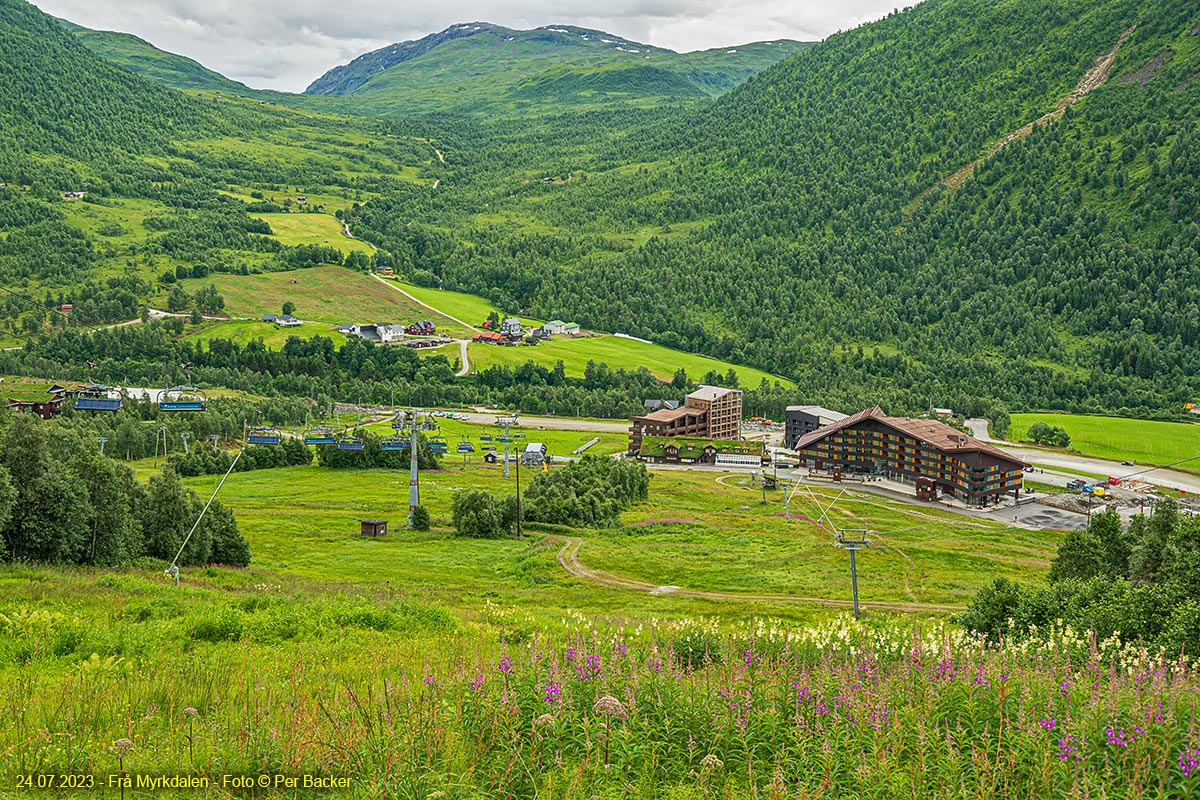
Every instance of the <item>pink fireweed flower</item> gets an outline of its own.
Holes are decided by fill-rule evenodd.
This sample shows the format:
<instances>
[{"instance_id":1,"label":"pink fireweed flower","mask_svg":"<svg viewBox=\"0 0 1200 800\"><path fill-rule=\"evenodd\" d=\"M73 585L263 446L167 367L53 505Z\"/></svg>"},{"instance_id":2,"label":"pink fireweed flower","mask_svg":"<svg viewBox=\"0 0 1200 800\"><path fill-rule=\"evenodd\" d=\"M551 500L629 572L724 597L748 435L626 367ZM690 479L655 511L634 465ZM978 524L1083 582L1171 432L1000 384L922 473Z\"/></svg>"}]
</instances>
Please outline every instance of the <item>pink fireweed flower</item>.
<instances>
[{"instance_id":1,"label":"pink fireweed flower","mask_svg":"<svg viewBox=\"0 0 1200 800\"><path fill-rule=\"evenodd\" d=\"M1054 731L1056 728L1056 719L1052 717L1039 719L1039 726L1046 731Z\"/></svg>"},{"instance_id":2,"label":"pink fireweed flower","mask_svg":"<svg viewBox=\"0 0 1200 800\"><path fill-rule=\"evenodd\" d=\"M557 704L561 698L561 687L559 683L555 681L548 681L545 685L543 695L544 702L548 704Z\"/></svg>"},{"instance_id":3,"label":"pink fireweed flower","mask_svg":"<svg viewBox=\"0 0 1200 800\"><path fill-rule=\"evenodd\" d=\"M990 682L988 678L988 674L985 668L981 666L977 669L975 677L973 681L973 685L986 688L990 687Z\"/></svg>"},{"instance_id":4,"label":"pink fireweed flower","mask_svg":"<svg viewBox=\"0 0 1200 800\"><path fill-rule=\"evenodd\" d=\"M886 709L879 709L872 711L868 718L868 723L875 729L879 731L890 724L890 712Z\"/></svg>"},{"instance_id":5,"label":"pink fireweed flower","mask_svg":"<svg viewBox=\"0 0 1200 800\"><path fill-rule=\"evenodd\" d=\"M1128 747L1131 742L1136 740L1136 735L1132 737L1127 736L1125 729L1120 729L1109 726L1106 730L1107 744L1111 747L1117 747L1124 748Z\"/></svg>"},{"instance_id":6,"label":"pink fireweed flower","mask_svg":"<svg viewBox=\"0 0 1200 800\"><path fill-rule=\"evenodd\" d=\"M1058 741L1058 757L1062 760L1071 760L1078 761L1082 760L1077 743L1072 734L1067 734Z\"/></svg>"},{"instance_id":7,"label":"pink fireweed flower","mask_svg":"<svg viewBox=\"0 0 1200 800\"><path fill-rule=\"evenodd\" d=\"M436 680L433 674L429 672L426 676L423 681L426 686L431 687L436 686Z\"/></svg>"},{"instance_id":8,"label":"pink fireweed flower","mask_svg":"<svg viewBox=\"0 0 1200 800\"><path fill-rule=\"evenodd\" d=\"M500 672L510 676L513 672L513 665L511 659L507 656L503 656L499 661L497 669Z\"/></svg>"},{"instance_id":9,"label":"pink fireweed flower","mask_svg":"<svg viewBox=\"0 0 1200 800\"><path fill-rule=\"evenodd\" d=\"M484 683L484 676L480 674L470 680L469 685L472 691L477 692L481 689Z\"/></svg>"},{"instance_id":10,"label":"pink fireweed flower","mask_svg":"<svg viewBox=\"0 0 1200 800\"><path fill-rule=\"evenodd\" d=\"M1200 749L1184 749L1180 754L1178 761L1179 767L1184 777L1190 779L1193 774L1200 774Z\"/></svg>"},{"instance_id":11,"label":"pink fireweed flower","mask_svg":"<svg viewBox=\"0 0 1200 800\"><path fill-rule=\"evenodd\" d=\"M944 658L938 662L935 679L939 681L953 681L957 675L956 671L948 658Z\"/></svg>"}]
</instances>

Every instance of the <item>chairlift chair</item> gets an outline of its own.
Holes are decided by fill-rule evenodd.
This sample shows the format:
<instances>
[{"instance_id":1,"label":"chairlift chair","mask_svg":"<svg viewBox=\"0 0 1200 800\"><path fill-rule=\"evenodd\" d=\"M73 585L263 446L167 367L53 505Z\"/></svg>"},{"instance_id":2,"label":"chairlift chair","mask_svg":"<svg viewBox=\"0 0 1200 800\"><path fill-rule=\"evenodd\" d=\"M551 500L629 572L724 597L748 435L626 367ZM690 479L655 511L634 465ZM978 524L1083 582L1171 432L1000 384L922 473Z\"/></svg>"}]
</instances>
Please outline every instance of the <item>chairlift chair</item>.
<instances>
[{"instance_id":1,"label":"chairlift chair","mask_svg":"<svg viewBox=\"0 0 1200 800\"><path fill-rule=\"evenodd\" d=\"M408 449L411 443L404 437L395 435L382 439L380 447L382 451L396 451Z\"/></svg>"},{"instance_id":2,"label":"chairlift chair","mask_svg":"<svg viewBox=\"0 0 1200 800\"><path fill-rule=\"evenodd\" d=\"M276 429L265 426L257 426L249 430L247 440L249 444L262 445L277 445L281 443L282 437L280 432Z\"/></svg>"},{"instance_id":3,"label":"chairlift chair","mask_svg":"<svg viewBox=\"0 0 1200 800\"><path fill-rule=\"evenodd\" d=\"M428 439L428 445L431 452L438 454L446 454L448 451L447 443L444 436L433 436Z\"/></svg>"},{"instance_id":4,"label":"chairlift chair","mask_svg":"<svg viewBox=\"0 0 1200 800\"><path fill-rule=\"evenodd\" d=\"M364 446L361 438L354 436L345 436L338 439L336 443L339 450L348 451L362 451Z\"/></svg>"},{"instance_id":5,"label":"chairlift chair","mask_svg":"<svg viewBox=\"0 0 1200 800\"><path fill-rule=\"evenodd\" d=\"M457 453L471 453L475 452L475 447L471 442L467 441L462 441L457 446Z\"/></svg>"},{"instance_id":6,"label":"chairlift chair","mask_svg":"<svg viewBox=\"0 0 1200 800\"><path fill-rule=\"evenodd\" d=\"M479 435L479 440L489 442L493 441L493 435L485 433Z\"/></svg>"},{"instance_id":7,"label":"chairlift chair","mask_svg":"<svg viewBox=\"0 0 1200 800\"><path fill-rule=\"evenodd\" d=\"M176 386L164 390L160 396L158 405L161 412L184 412L203 411L206 406L206 397L203 391L191 386Z\"/></svg>"},{"instance_id":8,"label":"chairlift chair","mask_svg":"<svg viewBox=\"0 0 1200 800\"><path fill-rule=\"evenodd\" d=\"M98 411L117 411L121 409L122 401L121 396L112 397L112 388L98 384L90 384L79 389L74 406L75 410Z\"/></svg>"},{"instance_id":9,"label":"chairlift chair","mask_svg":"<svg viewBox=\"0 0 1200 800\"><path fill-rule=\"evenodd\" d=\"M336 437L334 429L323 426L316 426L305 430L304 435L304 442L308 445L323 445L336 443Z\"/></svg>"}]
</instances>

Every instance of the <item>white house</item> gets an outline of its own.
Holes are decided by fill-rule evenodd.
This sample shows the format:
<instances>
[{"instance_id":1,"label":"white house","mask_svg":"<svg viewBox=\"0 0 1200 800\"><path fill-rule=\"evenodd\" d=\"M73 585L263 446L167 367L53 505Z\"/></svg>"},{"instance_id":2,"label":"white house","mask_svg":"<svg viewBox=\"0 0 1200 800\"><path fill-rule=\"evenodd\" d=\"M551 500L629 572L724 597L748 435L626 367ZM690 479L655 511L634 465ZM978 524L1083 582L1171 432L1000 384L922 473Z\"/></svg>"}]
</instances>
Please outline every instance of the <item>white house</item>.
<instances>
[{"instance_id":1,"label":"white house","mask_svg":"<svg viewBox=\"0 0 1200 800\"><path fill-rule=\"evenodd\" d=\"M402 339L406 333L405 325L393 324L384 325L376 324L376 331L380 342L386 343Z\"/></svg>"},{"instance_id":2,"label":"white house","mask_svg":"<svg viewBox=\"0 0 1200 800\"><path fill-rule=\"evenodd\" d=\"M304 324L302 320L291 315L281 315L275 319L275 322L278 326L287 328L294 327L298 327Z\"/></svg>"},{"instance_id":3,"label":"white house","mask_svg":"<svg viewBox=\"0 0 1200 800\"><path fill-rule=\"evenodd\" d=\"M520 321L515 318L506 318L501 323L498 332L504 336L515 337L520 337L523 333L524 329Z\"/></svg>"}]
</instances>

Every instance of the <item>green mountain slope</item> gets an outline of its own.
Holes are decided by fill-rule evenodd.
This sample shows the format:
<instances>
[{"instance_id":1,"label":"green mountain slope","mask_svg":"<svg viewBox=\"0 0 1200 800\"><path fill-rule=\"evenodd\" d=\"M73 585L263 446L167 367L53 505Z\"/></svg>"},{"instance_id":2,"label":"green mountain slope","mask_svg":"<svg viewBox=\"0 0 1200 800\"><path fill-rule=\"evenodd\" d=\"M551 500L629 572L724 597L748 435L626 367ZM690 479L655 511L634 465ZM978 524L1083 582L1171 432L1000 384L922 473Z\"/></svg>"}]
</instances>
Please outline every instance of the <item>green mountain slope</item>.
<instances>
[{"instance_id":1,"label":"green mountain slope","mask_svg":"<svg viewBox=\"0 0 1200 800\"><path fill-rule=\"evenodd\" d=\"M550 313L789 374L820 397L854 406L882 399L897 407L920 408L939 396L944 404L986 412L987 398L1036 407L1177 409L1200 393L1200 79L1200 9L1168 0L1008 0L929 0L910 10L841 35L765 71L705 109L598 144L591 156L570 149L573 165L587 178L515 189L475 165L445 185L467 184L455 199L477 226L414 264L453 287L493 292L537 313ZM402 253L422 227L418 202L389 197L368 206L365 229L379 246ZM416 218L403 231L386 220Z\"/></svg>"},{"instance_id":2,"label":"green mountain slope","mask_svg":"<svg viewBox=\"0 0 1200 800\"><path fill-rule=\"evenodd\" d=\"M807 45L789 40L684 54L629 41L600 31L556 25L523 32L485 23L466 23L416 41L396 44L364 55L323 75L306 90L309 94L348 95L360 100L366 106L377 110L417 112L522 109L560 110L564 103L574 108L597 106L616 101L645 103L658 98L700 98L718 95Z\"/></svg>"},{"instance_id":3,"label":"green mountain slope","mask_svg":"<svg viewBox=\"0 0 1200 800\"><path fill-rule=\"evenodd\" d=\"M186 90L201 90L239 94L251 94L250 88L209 69L192 59L158 49L144 40L126 33L91 30L65 21L61 21L85 47L108 61L147 78L174 88Z\"/></svg>"}]
</instances>

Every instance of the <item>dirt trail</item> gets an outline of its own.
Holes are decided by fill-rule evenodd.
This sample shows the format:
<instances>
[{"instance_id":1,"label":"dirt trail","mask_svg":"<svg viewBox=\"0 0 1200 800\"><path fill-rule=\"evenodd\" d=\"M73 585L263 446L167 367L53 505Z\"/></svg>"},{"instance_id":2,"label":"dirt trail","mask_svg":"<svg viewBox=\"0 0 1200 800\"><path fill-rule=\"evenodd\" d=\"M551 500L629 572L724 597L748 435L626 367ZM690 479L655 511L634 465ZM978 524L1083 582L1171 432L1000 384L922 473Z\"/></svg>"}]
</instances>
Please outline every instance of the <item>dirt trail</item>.
<instances>
[{"instance_id":1,"label":"dirt trail","mask_svg":"<svg viewBox=\"0 0 1200 800\"><path fill-rule=\"evenodd\" d=\"M792 603L812 604L841 608L853 608L853 601L789 595L765 595L702 591L671 586L664 586L587 567L578 560L578 552L584 543L581 539L567 536L557 554L557 560L561 567L572 576L607 587L660 595L667 594L674 596L745 602ZM965 610L964 606L905 602L860 602L861 608L897 611L908 613L928 613L932 612L955 613Z\"/></svg>"},{"instance_id":2,"label":"dirt trail","mask_svg":"<svg viewBox=\"0 0 1200 800\"><path fill-rule=\"evenodd\" d=\"M1111 73L1120 47L1136 27L1136 25L1124 31L1110 51L1098 57L1071 93L1061 99L1054 110L1006 135L989 150L987 154L923 191L904 212L908 218L926 197L939 188L946 188L952 193L958 189L977 167L1013 141L1024 138L1031 134L1036 126L1050 124L1060 119L1068 108L1105 82Z\"/></svg>"}]
</instances>

